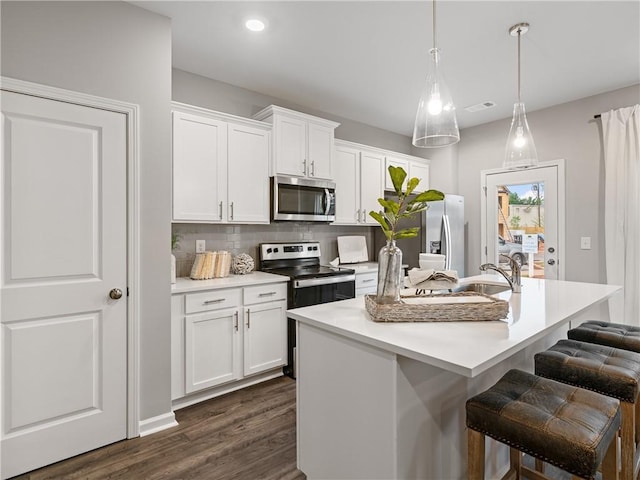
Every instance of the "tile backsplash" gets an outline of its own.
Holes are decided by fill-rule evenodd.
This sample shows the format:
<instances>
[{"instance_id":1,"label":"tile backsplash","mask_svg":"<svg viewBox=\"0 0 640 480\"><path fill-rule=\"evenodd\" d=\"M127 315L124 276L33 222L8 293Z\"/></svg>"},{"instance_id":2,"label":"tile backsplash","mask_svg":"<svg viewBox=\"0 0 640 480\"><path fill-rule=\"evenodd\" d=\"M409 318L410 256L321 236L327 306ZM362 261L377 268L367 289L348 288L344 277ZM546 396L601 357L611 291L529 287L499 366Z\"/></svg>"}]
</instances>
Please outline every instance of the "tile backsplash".
<instances>
[{"instance_id":1,"label":"tile backsplash","mask_svg":"<svg viewBox=\"0 0 640 480\"><path fill-rule=\"evenodd\" d=\"M247 253L254 259L257 270L259 261L258 247L259 243L297 241L320 241L321 253L320 263L326 264L338 256L337 237L347 235L360 235L366 238L369 260L373 260L376 256L373 247L374 227L337 226L325 224L287 222L264 225L221 225L199 224L172 224L172 234L179 234L179 242L177 247L173 252L176 258L177 277L189 276L195 256L195 240L206 240L206 251L213 251L224 250L229 251L234 255L241 253Z\"/></svg>"}]
</instances>

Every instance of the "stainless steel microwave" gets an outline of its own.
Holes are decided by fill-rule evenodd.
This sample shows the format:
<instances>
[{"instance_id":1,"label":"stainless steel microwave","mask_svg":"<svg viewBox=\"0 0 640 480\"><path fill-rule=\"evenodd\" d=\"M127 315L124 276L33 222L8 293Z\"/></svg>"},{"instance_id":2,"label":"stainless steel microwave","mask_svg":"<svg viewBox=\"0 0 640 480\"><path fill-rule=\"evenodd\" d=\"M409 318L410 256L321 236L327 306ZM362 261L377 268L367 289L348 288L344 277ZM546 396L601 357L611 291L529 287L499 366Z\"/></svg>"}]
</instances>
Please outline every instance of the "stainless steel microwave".
<instances>
[{"instance_id":1,"label":"stainless steel microwave","mask_svg":"<svg viewBox=\"0 0 640 480\"><path fill-rule=\"evenodd\" d=\"M283 176L273 176L272 181L271 195L272 221L304 221L331 222L335 220L335 183L329 181Z\"/></svg>"}]
</instances>

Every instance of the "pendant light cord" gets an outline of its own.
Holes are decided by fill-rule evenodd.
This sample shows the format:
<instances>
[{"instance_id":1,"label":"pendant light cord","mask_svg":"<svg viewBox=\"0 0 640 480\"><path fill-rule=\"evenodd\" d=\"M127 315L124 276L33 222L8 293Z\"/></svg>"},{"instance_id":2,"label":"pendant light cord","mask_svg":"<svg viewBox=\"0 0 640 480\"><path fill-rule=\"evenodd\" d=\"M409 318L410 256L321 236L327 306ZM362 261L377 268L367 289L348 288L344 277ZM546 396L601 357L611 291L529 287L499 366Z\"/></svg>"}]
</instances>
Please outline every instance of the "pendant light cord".
<instances>
[{"instance_id":1,"label":"pendant light cord","mask_svg":"<svg viewBox=\"0 0 640 480\"><path fill-rule=\"evenodd\" d=\"M435 49L437 48L436 41L436 0L432 0L432 9L433 15L432 13L433 33L433 48Z\"/></svg>"},{"instance_id":2,"label":"pendant light cord","mask_svg":"<svg viewBox=\"0 0 640 480\"><path fill-rule=\"evenodd\" d=\"M518 77L517 75L518 81L518 91L517 93L518 103L521 103L521 85L520 72L521 68L520 59L521 58L520 51L520 46L521 28L518 28L517 44L518 48Z\"/></svg>"}]
</instances>

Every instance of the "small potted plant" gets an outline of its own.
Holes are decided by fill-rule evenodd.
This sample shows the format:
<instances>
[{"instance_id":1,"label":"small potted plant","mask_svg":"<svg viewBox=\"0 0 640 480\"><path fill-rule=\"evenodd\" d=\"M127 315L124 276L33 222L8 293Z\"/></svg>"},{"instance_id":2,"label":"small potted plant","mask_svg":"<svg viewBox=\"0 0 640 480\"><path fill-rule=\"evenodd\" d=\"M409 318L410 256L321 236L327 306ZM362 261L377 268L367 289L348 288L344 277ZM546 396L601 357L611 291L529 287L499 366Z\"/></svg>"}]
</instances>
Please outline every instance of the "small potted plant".
<instances>
[{"instance_id":1,"label":"small potted plant","mask_svg":"<svg viewBox=\"0 0 640 480\"><path fill-rule=\"evenodd\" d=\"M401 167L389 166L388 170L398 199L389 199L379 198L378 203L384 208L380 212L370 212L370 216L374 218L380 225L387 240L386 245L381 248L378 258L377 302L386 304L399 302L402 285L402 251L396 246L396 239L409 238L417 236L419 231L418 227L400 229L399 224L404 218L410 218L428 209L428 202L437 201L444 199L444 194L436 190L429 190L417 194L413 194L421 179L411 177L407 182L405 192L402 187L407 177L406 171Z\"/></svg>"}]
</instances>

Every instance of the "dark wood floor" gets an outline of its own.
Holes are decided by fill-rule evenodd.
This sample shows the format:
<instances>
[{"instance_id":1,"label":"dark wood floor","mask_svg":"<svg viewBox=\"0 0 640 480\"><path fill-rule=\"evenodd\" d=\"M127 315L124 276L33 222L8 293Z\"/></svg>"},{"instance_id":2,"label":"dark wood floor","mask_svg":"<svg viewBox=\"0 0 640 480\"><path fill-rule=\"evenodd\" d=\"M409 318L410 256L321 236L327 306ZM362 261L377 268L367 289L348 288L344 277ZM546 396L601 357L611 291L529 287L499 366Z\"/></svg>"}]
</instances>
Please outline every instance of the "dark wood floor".
<instances>
[{"instance_id":1,"label":"dark wood floor","mask_svg":"<svg viewBox=\"0 0 640 480\"><path fill-rule=\"evenodd\" d=\"M176 416L179 426L145 437L122 441L14 478L22 480L61 479L125 479L129 480L164 479L190 479L207 480L245 479L304 480L306 476L296 469L295 392L295 381L287 377L282 377L176 411Z\"/></svg>"}]
</instances>

